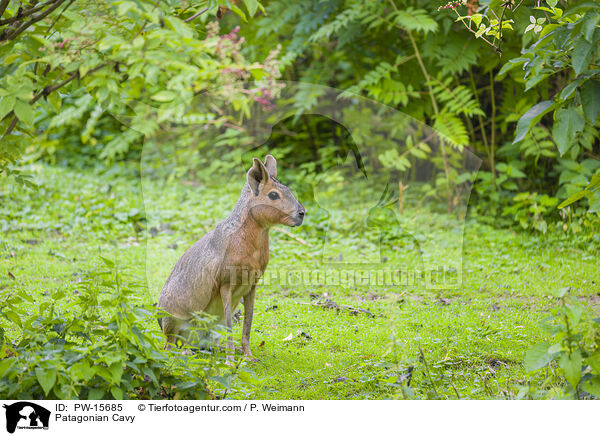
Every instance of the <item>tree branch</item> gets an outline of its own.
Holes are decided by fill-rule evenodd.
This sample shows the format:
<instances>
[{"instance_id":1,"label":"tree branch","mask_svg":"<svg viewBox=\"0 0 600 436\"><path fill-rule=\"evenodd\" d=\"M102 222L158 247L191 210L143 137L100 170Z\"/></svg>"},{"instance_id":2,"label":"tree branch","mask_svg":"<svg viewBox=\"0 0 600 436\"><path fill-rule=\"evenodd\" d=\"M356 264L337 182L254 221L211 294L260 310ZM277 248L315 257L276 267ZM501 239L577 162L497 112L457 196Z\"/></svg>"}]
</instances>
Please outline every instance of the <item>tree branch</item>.
<instances>
[{"instance_id":1,"label":"tree branch","mask_svg":"<svg viewBox=\"0 0 600 436\"><path fill-rule=\"evenodd\" d=\"M77 78L83 78L79 76L79 71L75 71L66 79L59 83L45 87L34 96L29 102L29 104L33 104L43 97L47 96L51 93L61 88ZM13 131L16 126L18 118L15 115L13 110L5 117L13 116L13 120L2 137L2 139L7 136ZM109 65L109 63L105 62L89 70L83 77L85 77L95 72L104 67Z\"/></svg>"},{"instance_id":2,"label":"tree branch","mask_svg":"<svg viewBox=\"0 0 600 436\"><path fill-rule=\"evenodd\" d=\"M46 2L39 5L18 13L14 17L8 18L4 20L0 20L0 26L13 23L21 20L26 17L35 13L41 10L45 7L59 0L50 0Z\"/></svg>"},{"instance_id":3,"label":"tree branch","mask_svg":"<svg viewBox=\"0 0 600 436\"><path fill-rule=\"evenodd\" d=\"M32 15L30 20L22 24L12 32L7 34L0 37L0 41L3 40L13 40L17 37L24 31L31 26L37 22L42 20L59 7L65 0L55 0L49 8L42 12L37 14Z\"/></svg>"},{"instance_id":4,"label":"tree branch","mask_svg":"<svg viewBox=\"0 0 600 436\"><path fill-rule=\"evenodd\" d=\"M56 23L68 8L73 4L75 0L70 0L68 4L63 9L56 17L53 21L50 26L47 30L46 32L46 36L47 36Z\"/></svg>"},{"instance_id":5,"label":"tree branch","mask_svg":"<svg viewBox=\"0 0 600 436\"><path fill-rule=\"evenodd\" d=\"M0 16L1 18L6 9L8 5L10 0L0 0Z\"/></svg>"},{"instance_id":6,"label":"tree branch","mask_svg":"<svg viewBox=\"0 0 600 436\"><path fill-rule=\"evenodd\" d=\"M205 12L209 9L209 7L205 7L205 8L201 10L192 16L184 20L186 23L191 21L199 16Z\"/></svg>"}]
</instances>

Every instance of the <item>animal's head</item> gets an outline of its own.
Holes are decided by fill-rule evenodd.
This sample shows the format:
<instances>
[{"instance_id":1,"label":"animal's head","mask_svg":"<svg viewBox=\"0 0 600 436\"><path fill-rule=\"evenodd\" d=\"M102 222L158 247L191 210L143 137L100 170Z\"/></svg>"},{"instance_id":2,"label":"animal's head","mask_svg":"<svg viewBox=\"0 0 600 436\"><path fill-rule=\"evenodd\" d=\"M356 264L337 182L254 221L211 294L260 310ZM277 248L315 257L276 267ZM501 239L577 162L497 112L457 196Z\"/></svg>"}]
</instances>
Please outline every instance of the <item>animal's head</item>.
<instances>
[{"instance_id":1,"label":"animal's head","mask_svg":"<svg viewBox=\"0 0 600 436\"><path fill-rule=\"evenodd\" d=\"M305 209L297 200L290 189L277 180L277 162L273 156L267 154L264 164L258 158L253 158L253 165L247 173L247 182L250 188L250 197L248 201L249 212L257 221L266 227L278 224L282 224L293 227L301 225L303 221L305 213Z\"/></svg>"}]
</instances>

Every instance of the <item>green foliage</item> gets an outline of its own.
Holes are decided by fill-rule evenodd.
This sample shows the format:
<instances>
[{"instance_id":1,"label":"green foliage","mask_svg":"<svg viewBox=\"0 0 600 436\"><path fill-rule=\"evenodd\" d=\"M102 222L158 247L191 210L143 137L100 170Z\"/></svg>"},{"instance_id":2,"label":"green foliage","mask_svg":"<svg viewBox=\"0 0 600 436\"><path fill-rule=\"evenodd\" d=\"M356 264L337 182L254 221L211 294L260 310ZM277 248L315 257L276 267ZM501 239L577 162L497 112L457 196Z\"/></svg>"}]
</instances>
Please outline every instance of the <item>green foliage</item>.
<instances>
[{"instance_id":1,"label":"green foliage","mask_svg":"<svg viewBox=\"0 0 600 436\"><path fill-rule=\"evenodd\" d=\"M395 10L392 14L389 15L389 20L396 24L398 26L408 30L413 30L424 33L435 32L438 27L438 23L430 16L426 10L422 9L415 9L409 6L404 9Z\"/></svg>"},{"instance_id":2,"label":"green foliage","mask_svg":"<svg viewBox=\"0 0 600 436\"><path fill-rule=\"evenodd\" d=\"M548 219L558 222L556 229L584 227L580 222L593 220L598 207L595 185L582 184L576 193L561 172L564 168L557 157L579 162L598 153L598 115L600 111L600 84L598 73L599 8L594 2L565 7L554 0L544 4L484 2L474 11L454 1L436 11L430 2L339 0L325 2L272 0L264 2L196 1L183 5L172 0L156 3L145 1L60 2L59 7L31 23L16 15L19 2L11 0L0 18L0 131L4 145L0 153L0 173L29 186L31 180L19 165L39 160L85 167L139 160L143 142L180 120L181 108L199 94L209 91L231 110L223 115L208 104L198 105L185 122L200 123L222 130L211 144L201 133L178 138L177 162L194 162L198 172L214 170L198 150L215 147L231 161L240 158L241 150L253 140L243 126L256 104L265 104L279 90L273 81L280 76L296 81L323 84L362 95L399 110L434 127L450 147L446 158L433 160L428 150L416 148L405 157L389 151L390 143L381 140L373 145L378 167L406 170L433 163L439 171L458 156L455 151L467 145L484 158L476 187L481 212L531 206L511 199L516 192L533 192L558 198L559 203L575 198L588 208L571 207L568 220L556 213L548 213ZM311 166L304 158L315 151L307 134L295 144L311 151L286 155L289 162L301 165L308 180L319 180L318 170L331 164L328 145L319 164ZM319 91L300 88L295 96L296 120L312 111ZM526 213L504 213L520 226ZM440 187L457 183L450 173ZM450 189L443 188L436 194L443 198ZM252 79L254 89L241 90ZM13 32L19 25L26 25L18 35ZM317 132L320 126L311 126L313 138ZM183 169L173 162L174 174Z\"/></svg>"},{"instance_id":3,"label":"green foliage","mask_svg":"<svg viewBox=\"0 0 600 436\"><path fill-rule=\"evenodd\" d=\"M560 302L560 306L552 310L552 315L544 321L544 328L550 335L550 341L538 344L528 350L525 357L525 364L527 371L532 372L550 366L558 366L566 382L563 387L563 392L557 395L572 396L576 398L600 398L600 319L592 318L593 314L580 300L569 295L570 288L566 287L555 290L554 295Z\"/></svg>"},{"instance_id":4,"label":"green foliage","mask_svg":"<svg viewBox=\"0 0 600 436\"><path fill-rule=\"evenodd\" d=\"M513 205L505 208L504 215L513 215L515 220L525 229L534 229L546 234L548 226L547 218L550 212L555 211L558 200L545 194L542 195L536 192L531 193L527 192L520 192L513 197Z\"/></svg>"},{"instance_id":5,"label":"green foliage","mask_svg":"<svg viewBox=\"0 0 600 436\"><path fill-rule=\"evenodd\" d=\"M120 130L108 114L128 116L136 131L148 136L159 128L157 120L178 119L178 105L189 103L198 93L229 88L221 95L240 113L247 116L249 102L260 97L261 88L254 89L253 97L235 91L250 77L263 75L262 87L275 70L262 64L247 61L240 52L243 41L237 38L237 28L225 35L220 35L218 23L212 21L225 4L245 20L247 14L231 2L205 1L188 2L185 6L176 1L133 1L69 2L61 0L42 4L43 14L30 14L14 0L0 15L0 133L4 145L0 153L0 171L7 174L19 155L36 145L51 154L64 145L55 138L62 139L77 131L79 144L90 144L96 148L95 154L103 159L110 160L125 156L134 144L140 145L142 135ZM245 5L251 17L263 8L257 1L247 1ZM210 110L204 107L201 111L205 118L219 118Z\"/></svg>"},{"instance_id":6,"label":"green foliage","mask_svg":"<svg viewBox=\"0 0 600 436\"><path fill-rule=\"evenodd\" d=\"M557 2L547 2L548 7L537 7L536 11L542 11L548 19L531 17L531 24L524 31L539 34L538 40L524 50L522 56L513 59L503 67L499 74L501 78L509 71L518 76L522 75L526 90L547 82L560 73L562 77L551 90L554 95L551 100L546 100L535 105L524 114L519 121L514 141L518 142L524 139L526 134L541 120L544 115L552 111L554 120L552 130L552 135L561 156L569 156L573 158L585 152L590 152L597 137L600 90L598 79L600 54L597 48L600 40L600 6L594 2L581 3L563 10L557 6ZM590 189L580 190L561 203L563 207L585 197L592 197L595 185L591 184ZM523 66L524 73L514 73L516 66ZM593 139L585 138L586 131L591 132ZM591 211L597 210L590 202Z\"/></svg>"},{"instance_id":7,"label":"green foliage","mask_svg":"<svg viewBox=\"0 0 600 436\"><path fill-rule=\"evenodd\" d=\"M216 382L228 385L234 375L219 354L203 351L191 356L182 355L180 350L162 352L163 338L147 327L156 323L156 309L139 304L137 296L142 286L133 282L128 282L112 261L102 258L107 269L89 275L79 283L71 296L63 291L52 292L50 300L45 299L39 304L24 292L5 292L1 295L2 301L1 317L18 330L18 339L14 342L3 340L0 346L0 395L7 398L24 399L144 399L155 398L200 399L216 398L209 384ZM33 315L25 308L28 304L37 306Z\"/></svg>"}]
</instances>

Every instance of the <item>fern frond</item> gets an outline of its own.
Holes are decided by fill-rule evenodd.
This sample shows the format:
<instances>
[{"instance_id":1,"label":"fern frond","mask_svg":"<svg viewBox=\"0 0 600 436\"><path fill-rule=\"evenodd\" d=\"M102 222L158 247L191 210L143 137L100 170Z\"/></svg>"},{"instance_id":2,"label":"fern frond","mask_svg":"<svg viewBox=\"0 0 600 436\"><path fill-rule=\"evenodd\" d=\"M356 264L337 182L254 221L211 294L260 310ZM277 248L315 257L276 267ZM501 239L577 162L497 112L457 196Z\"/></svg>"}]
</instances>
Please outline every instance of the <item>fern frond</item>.
<instances>
[{"instance_id":1,"label":"fern frond","mask_svg":"<svg viewBox=\"0 0 600 436\"><path fill-rule=\"evenodd\" d=\"M463 85L456 86L452 86L453 77L450 76L442 81L438 79L434 79L429 83L436 98L440 102L444 104L444 108L449 112L455 114L463 114L469 117L476 115L485 115L478 103L475 99L471 90Z\"/></svg>"},{"instance_id":2,"label":"fern frond","mask_svg":"<svg viewBox=\"0 0 600 436\"><path fill-rule=\"evenodd\" d=\"M336 16L334 20L322 26L314 33L309 37L308 41L314 43L322 41L327 41L332 39L332 35L334 35L346 28L351 24L359 20L364 15L364 10L358 4L353 7L345 10Z\"/></svg>"},{"instance_id":3,"label":"fern frond","mask_svg":"<svg viewBox=\"0 0 600 436\"><path fill-rule=\"evenodd\" d=\"M346 92L358 94L362 91L366 91L367 95L387 105L396 106L400 104L404 106L408 104L410 98L418 98L419 94L416 92L411 84L406 85L402 82L392 77L392 73L398 73L398 65L402 63L410 57L398 56L393 66L386 62L381 62L371 71L356 85L348 89Z\"/></svg>"},{"instance_id":4,"label":"fern frond","mask_svg":"<svg viewBox=\"0 0 600 436\"><path fill-rule=\"evenodd\" d=\"M461 119L452 113L445 111L443 111L437 115L436 115L434 123L434 129L437 130L442 138L449 143L460 149L469 143L467 131L465 126Z\"/></svg>"},{"instance_id":5,"label":"fern frond","mask_svg":"<svg viewBox=\"0 0 600 436\"><path fill-rule=\"evenodd\" d=\"M403 10L398 10L391 14L390 18L395 24L408 30L414 30L426 33L437 31L438 25L436 21L428 15L427 11L420 9L416 9L409 7Z\"/></svg>"}]
</instances>

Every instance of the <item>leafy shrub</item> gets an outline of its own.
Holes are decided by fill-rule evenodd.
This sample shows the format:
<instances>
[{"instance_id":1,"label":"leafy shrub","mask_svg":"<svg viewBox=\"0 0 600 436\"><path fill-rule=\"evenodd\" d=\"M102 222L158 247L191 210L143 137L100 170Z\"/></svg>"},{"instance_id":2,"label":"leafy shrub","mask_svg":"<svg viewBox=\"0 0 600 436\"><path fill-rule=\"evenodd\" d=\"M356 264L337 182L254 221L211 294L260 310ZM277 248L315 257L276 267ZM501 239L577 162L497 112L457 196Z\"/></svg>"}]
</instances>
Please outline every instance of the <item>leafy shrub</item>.
<instances>
[{"instance_id":1,"label":"leafy shrub","mask_svg":"<svg viewBox=\"0 0 600 436\"><path fill-rule=\"evenodd\" d=\"M103 259L109 270L93 274L78 285L72 297L61 291L51 294L49 299L38 304L34 314L29 313L36 301L24 292L1 294L0 316L17 328L20 337L13 344L0 326L0 397L22 399L142 399L157 398L180 399L213 399L222 396L218 389L227 389L238 370L226 366L220 354L202 350L188 357L179 350L163 351L164 338L157 334L156 309L136 303L135 293L139 293L139 285L126 283L118 269L111 261Z\"/></svg>"},{"instance_id":2,"label":"leafy shrub","mask_svg":"<svg viewBox=\"0 0 600 436\"><path fill-rule=\"evenodd\" d=\"M552 315L544 321L543 327L551 336L551 341L538 344L527 351L525 359L525 364L528 371L534 371L544 368L560 368L566 382L563 391L556 393L551 391L549 395L572 396L576 398L595 398L600 399L600 318L591 318L590 313L578 299L568 295L569 288L562 288L554 293L560 300L560 306L552 310Z\"/></svg>"}]
</instances>

